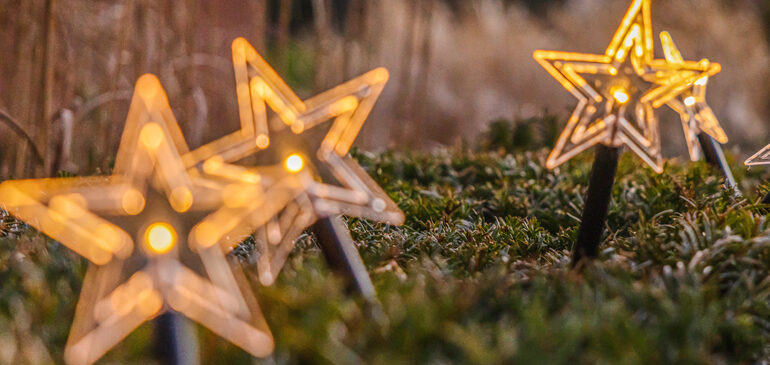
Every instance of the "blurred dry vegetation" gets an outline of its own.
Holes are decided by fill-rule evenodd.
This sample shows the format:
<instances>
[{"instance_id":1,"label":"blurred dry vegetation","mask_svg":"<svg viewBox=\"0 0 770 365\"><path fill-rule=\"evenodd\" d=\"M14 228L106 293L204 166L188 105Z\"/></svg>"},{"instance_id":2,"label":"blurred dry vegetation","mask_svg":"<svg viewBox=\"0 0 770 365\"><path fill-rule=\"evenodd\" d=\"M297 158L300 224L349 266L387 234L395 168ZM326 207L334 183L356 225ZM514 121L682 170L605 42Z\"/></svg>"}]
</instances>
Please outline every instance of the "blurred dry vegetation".
<instances>
[{"instance_id":1,"label":"blurred dry vegetation","mask_svg":"<svg viewBox=\"0 0 770 365\"><path fill-rule=\"evenodd\" d=\"M135 80L143 73L157 73L169 95L170 103L192 147L238 128L229 42L238 36L246 36L301 96L306 98L379 65L391 70L391 80L357 143L364 148L427 148L471 138L496 119L524 120L550 113L564 120L575 101L530 58L536 48L602 53L629 2L625 0L255 0L224 1L186 0L170 1L134 0L0 0L0 176L17 178L65 172L87 174L110 168ZM723 64L723 72L710 83L709 99L732 139L729 146L739 154L748 154L768 141L767 124L770 108L770 60L769 42L770 0L653 0L654 32L669 30L687 59L707 58ZM685 155L679 122L673 113L661 113L668 156Z\"/></svg>"}]
</instances>

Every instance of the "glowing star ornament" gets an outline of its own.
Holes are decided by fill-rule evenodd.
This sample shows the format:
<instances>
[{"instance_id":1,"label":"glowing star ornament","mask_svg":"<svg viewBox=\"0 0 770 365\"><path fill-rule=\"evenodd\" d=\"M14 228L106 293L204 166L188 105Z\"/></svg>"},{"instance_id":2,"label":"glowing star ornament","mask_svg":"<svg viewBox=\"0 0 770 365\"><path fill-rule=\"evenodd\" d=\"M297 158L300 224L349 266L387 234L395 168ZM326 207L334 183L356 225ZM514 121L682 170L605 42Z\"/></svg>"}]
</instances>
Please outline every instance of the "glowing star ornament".
<instances>
[{"instance_id":1,"label":"glowing star ornament","mask_svg":"<svg viewBox=\"0 0 770 365\"><path fill-rule=\"evenodd\" d=\"M672 87L679 94L665 103L680 115L690 157L694 161L699 160L702 152L698 136L701 132L707 134L723 145L728 139L718 120L706 100L706 91L708 82L711 77L720 72L721 66L717 63L710 62L706 59L699 61L696 67L688 66L679 51L669 33L663 31L660 36L666 62L676 69L671 81Z\"/></svg>"},{"instance_id":2,"label":"glowing star ornament","mask_svg":"<svg viewBox=\"0 0 770 365\"><path fill-rule=\"evenodd\" d=\"M666 32L661 35L667 56L665 60L654 58L654 41L651 23L650 0L633 0L604 54L592 54L537 50L533 57L578 100L578 104L546 162L546 166L552 169L592 146L596 146L596 154L582 219L574 251L573 266L584 257L591 258L597 256L617 164L619 148L626 146L658 173L663 171L660 135L656 109L668 104L676 108L681 97L684 108L698 115L698 127L720 138L718 126L705 108L705 80L720 70L718 65L706 61L696 62L683 60Z\"/></svg>"},{"instance_id":3,"label":"glowing star ornament","mask_svg":"<svg viewBox=\"0 0 770 365\"><path fill-rule=\"evenodd\" d=\"M766 165L770 164L770 145L767 145L759 151L746 160L744 163L747 166L751 166Z\"/></svg>"},{"instance_id":4,"label":"glowing star ornament","mask_svg":"<svg viewBox=\"0 0 770 365\"><path fill-rule=\"evenodd\" d=\"M653 58L653 42L650 21L650 6L648 0L635 0L624 17L604 55L551 51L535 51L534 58L571 93L579 100L578 104L556 144L546 163L547 168L554 168L594 145L599 144L617 148L626 145L657 172L662 172L663 167L657 118L654 113L653 103L657 101L646 96L660 86L656 83L656 75L650 68Z\"/></svg>"},{"instance_id":5,"label":"glowing star ornament","mask_svg":"<svg viewBox=\"0 0 770 365\"><path fill-rule=\"evenodd\" d=\"M724 140L724 134L705 103L705 79L719 71L719 65L705 60L697 62L683 60L666 32L662 34L667 61L653 58L653 44L649 0L634 0L603 55L552 51L535 51L534 58L555 78L579 100L578 104L547 161L547 167L554 168L590 147L599 143L612 147L627 146L657 172L662 172L663 165L657 116L654 111L667 103L673 107L679 107L677 98L681 97L685 107L696 111L699 127L719 140Z\"/></svg>"},{"instance_id":6,"label":"glowing star ornament","mask_svg":"<svg viewBox=\"0 0 770 365\"><path fill-rule=\"evenodd\" d=\"M100 177L7 181L0 185L0 203L6 210L87 258L93 263L88 270L65 351L65 360L71 364L93 363L141 324L166 310L176 311L198 322L252 354L260 357L269 355L273 349L273 340L256 301L239 270L229 264L221 247L202 241L192 233L200 230L199 222L219 215L219 220L244 221L244 210L226 210L225 193L227 187L241 182L231 179L210 179L185 169L181 156L189 152L159 81L153 75L143 75L137 83L112 175ZM278 199L288 203L293 193L282 191L260 191L251 174L250 189L243 192L250 203L267 194L283 197ZM246 215L251 224L262 225L258 218ZM283 206L273 206L274 212L262 212L268 216L275 214Z\"/></svg>"},{"instance_id":7,"label":"glowing star ornament","mask_svg":"<svg viewBox=\"0 0 770 365\"><path fill-rule=\"evenodd\" d=\"M668 84L667 97L666 104L680 115L686 142L691 159L696 162L703 156L707 162L721 170L725 178L725 186L734 189L734 193L740 195L735 179L720 144L725 143L729 140L712 110L706 102L706 90L709 79L721 70L721 66L706 59L697 62L684 60L670 35L666 32L661 32L660 37L665 56L665 65L660 72L662 82Z\"/></svg>"},{"instance_id":8,"label":"glowing star ornament","mask_svg":"<svg viewBox=\"0 0 770 365\"><path fill-rule=\"evenodd\" d=\"M753 166L766 165L770 164L770 145L767 145L759 151L746 160L744 163L747 166ZM770 191L763 198L760 202L762 204L770 204Z\"/></svg>"},{"instance_id":9,"label":"glowing star ornament","mask_svg":"<svg viewBox=\"0 0 770 365\"><path fill-rule=\"evenodd\" d=\"M388 80L388 73L384 68L376 69L310 99L302 101L244 38L238 38L233 42L232 49L241 129L190 153L183 158L187 167L197 167L206 173L206 164L213 160L234 163L247 157L257 158L262 165L281 165L287 174L296 176L302 187L302 192L276 216L269 220L255 235L262 255L258 264L261 283L268 284L273 282L297 236L317 219L344 214L395 224L403 223L404 215L397 206L348 153L361 128ZM249 165L254 162L239 163Z\"/></svg>"}]
</instances>

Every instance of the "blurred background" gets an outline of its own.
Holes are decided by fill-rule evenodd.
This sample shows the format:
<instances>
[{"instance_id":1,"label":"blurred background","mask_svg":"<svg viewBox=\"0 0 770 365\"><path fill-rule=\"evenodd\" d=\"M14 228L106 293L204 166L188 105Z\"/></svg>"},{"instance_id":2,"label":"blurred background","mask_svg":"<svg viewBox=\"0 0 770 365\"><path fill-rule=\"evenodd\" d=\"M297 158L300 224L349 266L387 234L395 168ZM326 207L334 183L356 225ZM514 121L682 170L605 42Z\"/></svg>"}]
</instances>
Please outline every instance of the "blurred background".
<instances>
[{"instance_id":1,"label":"blurred background","mask_svg":"<svg viewBox=\"0 0 770 365\"><path fill-rule=\"evenodd\" d=\"M603 53L629 4L628 0L253 0L212 1L196 0L0 0L0 178L19 178L60 173L90 174L109 169L115 154L135 80L144 72L159 75L191 148L237 129L238 124L230 46L232 39L244 35L304 99L378 66L389 68L392 77L356 144L371 151L389 148L431 149L473 140L495 120L506 120L513 124L551 120L560 129L576 101L530 57L535 48ZM670 31L686 59L708 58L723 65L723 72L711 80L708 99L731 139L727 148L741 158L770 142L770 0L653 0L653 32ZM666 156L686 159L686 150L677 114L660 109Z\"/></svg>"}]
</instances>

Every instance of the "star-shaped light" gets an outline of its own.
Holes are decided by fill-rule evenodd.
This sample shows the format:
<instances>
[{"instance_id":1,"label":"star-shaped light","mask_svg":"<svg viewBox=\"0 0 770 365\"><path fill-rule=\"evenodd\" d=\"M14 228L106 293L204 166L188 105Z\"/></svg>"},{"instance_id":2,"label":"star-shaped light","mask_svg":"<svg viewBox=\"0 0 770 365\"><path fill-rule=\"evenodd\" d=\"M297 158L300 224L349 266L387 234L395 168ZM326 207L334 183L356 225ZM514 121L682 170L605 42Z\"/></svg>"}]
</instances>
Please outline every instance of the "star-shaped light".
<instances>
[{"instance_id":1,"label":"star-shaped light","mask_svg":"<svg viewBox=\"0 0 770 365\"><path fill-rule=\"evenodd\" d=\"M672 63L654 59L653 42L649 0L634 0L603 55L539 50L534 52L534 58L579 101L546 164L548 168L554 168L597 143L613 147L627 146L657 172L662 172L663 168L658 121L655 110L680 94L699 79L691 75L696 71L703 71L703 65L687 61Z\"/></svg>"},{"instance_id":2,"label":"star-shaped light","mask_svg":"<svg viewBox=\"0 0 770 365\"><path fill-rule=\"evenodd\" d=\"M726 143L728 139L718 120L706 100L706 91L709 78L721 71L721 65L704 59L693 65L693 61L685 61L668 32L662 32L660 36L666 62L677 70L673 77L679 80L672 80L673 84L682 85L678 88L672 88L678 95L665 103L680 115L686 141L691 159L695 161L700 160L701 150L697 136L701 132L708 134L720 143Z\"/></svg>"},{"instance_id":3,"label":"star-shaped light","mask_svg":"<svg viewBox=\"0 0 770 365\"><path fill-rule=\"evenodd\" d=\"M263 192L255 181L261 179L258 175L243 173L236 179L210 179L185 169L181 156L189 151L159 81L153 75L144 75L137 82L112 175L99 177L7 181L0 185L0 202L6 210L87 258L93 263L88 271L65 352L65 360L71 364L92 363L142 323L168 309L182 313L256 356L268 356L273 350L273 340L256 301L238 269L229 264L221 247L190 233L198 231L200 221L218 214L237 222L244 220L242 210L228 210L228 192L238 187L243 200L253 203L268 194L285 203L293 198L292 192L277 188ZM246 215L252 224L262 225L258 218ZM284 206L272 205L276 212ZM276 213L267 211L268 217Z\"/></svg>"},{"instance_id":4,"label":"star-shaped light","mask_svg":"<svg viewBox=\"0 0 770 365\"><path fill-rule=\"evenodd\" d=\"M759 151L746 160L744 163L747 166L767 165L770 164L770 145L767 145Z\"/></svg>"},{"instance_id":5,"label":"star-shaped light","mask_svg":"<svg viewBox=\"0 0 770 365\"><path fill-rule=\"evenodd\" d=\"M190 153L184 157L186 166L199 168L204 173L213 173L206 166L216 166L221 162L232 163L256 154L262 165L281 164L285 172L296 175L302 183L302 193L278 215L269 220L255 236L262 253L258 264L261 281L265 284L272 283L291 249L294 239L318 217L343 214L395 224L403 223L404 216L398 207L348 153L350 148L388 80L388 72L380 67L303 102L244 38L237 38L232 46L241 129ZM240 165L254 165L247 161ZM271 119L268 109L274 113Z\"/></svg>"}]
</instances>

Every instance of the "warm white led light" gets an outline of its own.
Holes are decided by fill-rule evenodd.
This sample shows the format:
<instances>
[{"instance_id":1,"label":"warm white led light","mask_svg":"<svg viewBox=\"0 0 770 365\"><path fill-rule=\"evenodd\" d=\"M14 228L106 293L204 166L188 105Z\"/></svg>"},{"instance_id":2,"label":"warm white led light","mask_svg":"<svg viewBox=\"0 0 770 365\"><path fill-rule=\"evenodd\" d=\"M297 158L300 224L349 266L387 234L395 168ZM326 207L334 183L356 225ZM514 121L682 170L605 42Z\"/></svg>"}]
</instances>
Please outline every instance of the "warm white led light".
<instances>
[{"instance_id":1,"label":"warm white led light","mask_svg":"<svg viewBox=\"0 0 770 365\"><path fill-rule=\"evenodd\" d=\"M287 171L294 173L301 171L304 166L304 160L300 155L296 154L292 154L286 158L285 163L285 167Z\"/></svg>"}]
</instances>

